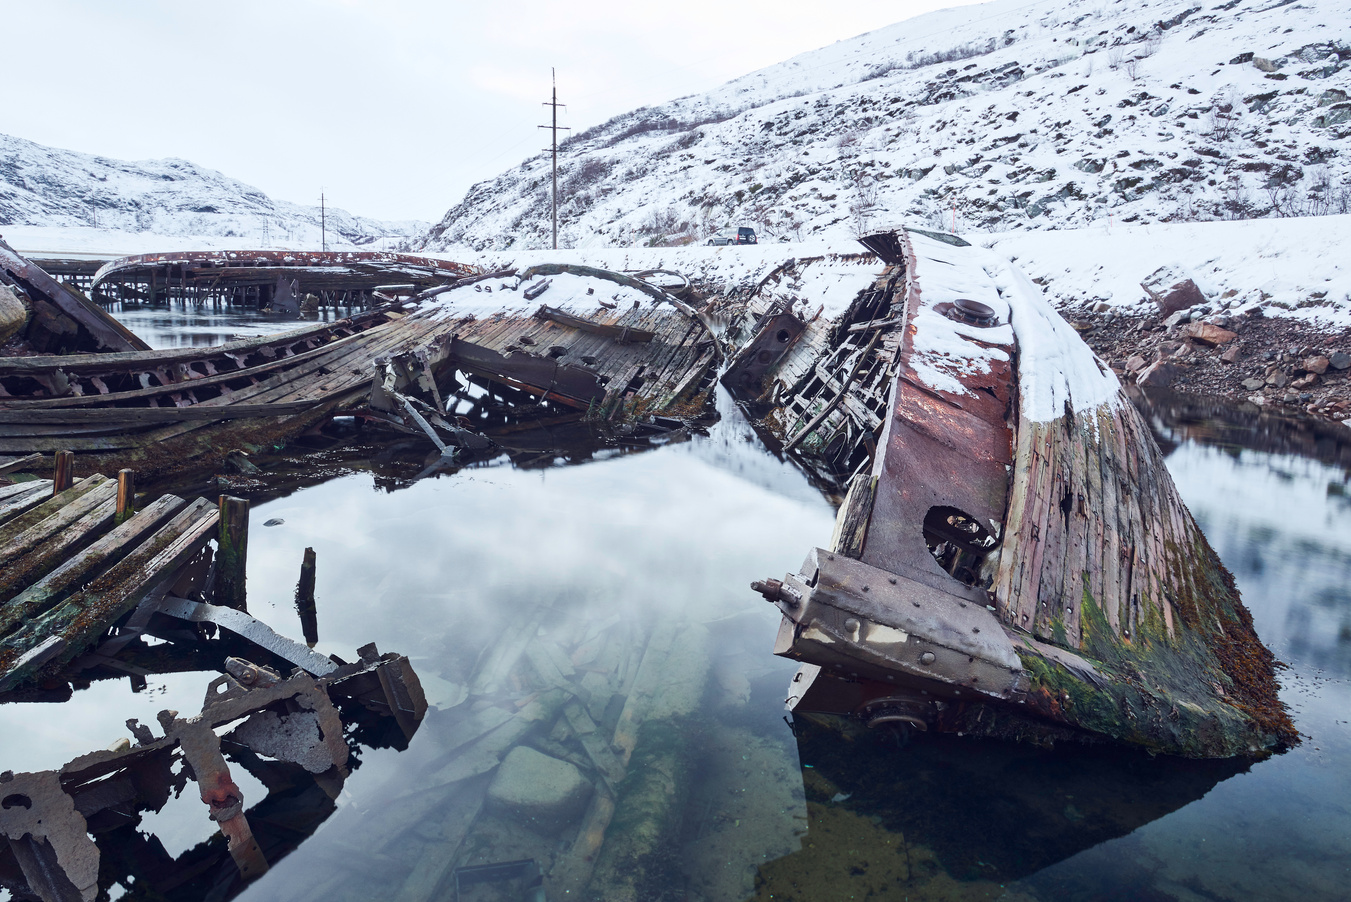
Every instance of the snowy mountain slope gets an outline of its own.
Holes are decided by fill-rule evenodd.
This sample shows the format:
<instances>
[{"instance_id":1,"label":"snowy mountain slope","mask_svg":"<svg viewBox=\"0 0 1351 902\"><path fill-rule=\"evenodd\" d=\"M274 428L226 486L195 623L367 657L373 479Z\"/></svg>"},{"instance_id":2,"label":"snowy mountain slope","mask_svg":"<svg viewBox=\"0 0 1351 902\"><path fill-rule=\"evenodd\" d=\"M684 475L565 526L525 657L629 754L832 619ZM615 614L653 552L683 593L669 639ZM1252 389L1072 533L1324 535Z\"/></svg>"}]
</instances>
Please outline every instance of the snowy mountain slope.
<instances>
[{"instance_id":1,"label":"snowy mountain slope","mask_svg":"<svg viewBox=\"0 0 1351 902\"><path fill-rule=\"evenodd\" d=\"M899 221L966 230L997 230L1351 212L1351 101L1351 9L1341 0L998 0L983 5L933 13L853 38L734 80L706 94L638 110L576 136L561 159L560 242L571 247L702 236L727 223L754 223L772 239L852 235L862 229ZM549 160L543 155L472 189L419 244L426 249L542 247L548 239Z\"/></svg>"},{"instance_id":2,"label":"snowy mountain slope","mask_svg":"<svg viewBox=\"0 0 1351 902\"><path fill-rule=\"evenodd\" d=\"M83 227L174 236L212 236L237 239L235 245L319 247L321 240L321 212L319 206L309 207L271 199L261 191L222 174L179 159L128 162L45 146L0 134L0 226ZM331 206L326 211L327 240L331 247L385 246L426 230L426 222L385 222L356 216Z\"/></svg>"},{"instance_id":3,"label":"snowy mountain slope","mask_svg":"<svg viewBox=\"0 0 1351 902\"><path fill-rule=\"evenodd\" d=\"M1167 266L1191 276L1217 311L1235 314L1261 307L1266 315L1301 321L1321 330L1336 331L1351 330L1351 262L1345 250L1351 235L1351 215L1207 223L1162 223L1056 231L1015 231L965 237L1011 259L1028 277L1038 280L1047 296L1061 310L1083 311L1105 303L1127 312L1152 313L1156 307L1140 286L1158 267Z\"/></svg>"}]
</instances>

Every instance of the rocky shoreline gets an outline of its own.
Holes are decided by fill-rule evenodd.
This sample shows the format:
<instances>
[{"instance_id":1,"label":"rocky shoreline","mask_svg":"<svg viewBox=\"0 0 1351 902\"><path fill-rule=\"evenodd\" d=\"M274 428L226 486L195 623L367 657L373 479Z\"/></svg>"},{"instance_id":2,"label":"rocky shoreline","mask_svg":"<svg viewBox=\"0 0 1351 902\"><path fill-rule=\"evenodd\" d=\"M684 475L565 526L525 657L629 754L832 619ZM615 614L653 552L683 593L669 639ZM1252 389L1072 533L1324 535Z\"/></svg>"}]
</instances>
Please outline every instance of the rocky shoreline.
<instances>
[{"instance_id":1,"label":"rocky shoreline","mask_svg":"<svg viewBox=\"0 0 1351 902\"><path fill-rule=\"evenodd\" d=\"M1100 309L1083 306L1062 311L1092 348L1127 383L1245 401L1275 412L1317 416L1351 426L1351 329L1328 330L1292 318L1267 316L1260 306L1229 312L1220 300L1166 313L1150 309Z\"/></svg>"}]
</instances>

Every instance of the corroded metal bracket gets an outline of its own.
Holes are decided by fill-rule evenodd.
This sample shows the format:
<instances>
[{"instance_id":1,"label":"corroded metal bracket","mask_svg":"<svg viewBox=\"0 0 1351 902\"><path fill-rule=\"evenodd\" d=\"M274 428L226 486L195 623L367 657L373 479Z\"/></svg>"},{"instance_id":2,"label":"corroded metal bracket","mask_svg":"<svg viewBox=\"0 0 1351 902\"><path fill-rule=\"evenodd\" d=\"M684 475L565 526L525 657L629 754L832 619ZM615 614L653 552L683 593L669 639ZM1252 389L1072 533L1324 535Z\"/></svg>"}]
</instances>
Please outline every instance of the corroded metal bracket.
<instances>
[{"instance_id":1,"label":"corroded metal bracket","mask_svg":"<svg viewBox=\"0 0 1351 902\"><path fill-rule=\"evenodd\" d=\"M814 663L845 677L871 679L939 697L989 697L1014 701L1027 685L1027 678L1014 645L993 613L986 609L983 592L953 581L952 591L946 591L819 548L810 553L799 574L790 574L783 580L755 584L757 588L779 607L785 618L774 653Z\"/></svg>"}]
</instances>

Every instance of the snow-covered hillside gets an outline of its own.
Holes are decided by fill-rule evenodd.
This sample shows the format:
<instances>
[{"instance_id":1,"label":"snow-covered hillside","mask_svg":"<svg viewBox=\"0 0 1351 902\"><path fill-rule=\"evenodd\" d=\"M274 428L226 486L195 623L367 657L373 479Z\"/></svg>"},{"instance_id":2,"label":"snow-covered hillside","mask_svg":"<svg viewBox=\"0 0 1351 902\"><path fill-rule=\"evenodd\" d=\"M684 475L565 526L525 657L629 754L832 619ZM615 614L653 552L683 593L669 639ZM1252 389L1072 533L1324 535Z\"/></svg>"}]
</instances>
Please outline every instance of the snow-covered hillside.
<instances>
[{"instance_id":1,"label":"snow-covered hillside","mask_svg":"<svg viewBox=\"0 0 1351 902\"><path fill-rule=\"evenodd\" d=\"M241 247L319 247L322 240L320 206L304 206L271 199L261 191L222 174L179 159L127 162L45 146L0 134L0 228L12 225L224 238ZM388 248L426 230L427 224L419 221L385 222L356 216L331 206L326 211L327 242L331 248L367 247L373 249Z\"/></svg>"},{"instance_id":2,"label":"snow-covered hillside","mask_svg":"<svg viewBox=\"0 0 1351 902\"><path fill-rule=\"evenodd\" d=\"M621 245L703 236L725 224L754 224L771 240L848 236L879 225L908 222L958 231L1059 228L1351 212L1351 101L1351 7L1341 0L1000 0L929 14L817 50L730 82L711 92L632 112L575 136L561 158L560 243L566 246ZM548 240L549 161L545 154L472 189L419 244L426 249L543 247Z\"/></svg>"}]
</instances>

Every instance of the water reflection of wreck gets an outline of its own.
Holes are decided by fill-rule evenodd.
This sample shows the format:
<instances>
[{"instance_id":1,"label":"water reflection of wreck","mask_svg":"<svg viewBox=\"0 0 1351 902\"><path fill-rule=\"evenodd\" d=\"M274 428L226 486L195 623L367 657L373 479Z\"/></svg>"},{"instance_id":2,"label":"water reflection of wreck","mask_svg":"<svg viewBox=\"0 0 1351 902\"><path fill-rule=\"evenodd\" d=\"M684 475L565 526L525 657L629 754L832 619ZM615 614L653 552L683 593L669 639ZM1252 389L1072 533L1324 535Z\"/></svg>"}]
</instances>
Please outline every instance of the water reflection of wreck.
<instances>
[{"instance_id":1,"label":"water reflection of wreck","mask_svg":"<svg viewBox=\"0 0 1351 902\"><path fill-rule=\"evenodd\" d=\"M815 329L790 311L750 304L751 338L724 378L749 399L770 407L765 426L818 467L831 466L849 482L830 548L813 550L799 573L755 584L785 615L775 652L806 662L791 689L790 704L809 710L857 714L874 723L902 721L924 729L1048 739L1102 735L1176 754L1205 757L1256 754L1294 741L1296 734L1276 694L1273 656L1260 643L1229 576L1179 498L1145 423L1121 394L1118 382L1024 277L1005 262L950 237L897 232L864 239L890 265L839 321Z\"/></svg>"},{"instance_id":2,"label":"water reflection of wreck","mask_svg":"<svg viewBox=\"0 0 1351 902\"><path fill-rule=\"evenodd\" d=\"M247 546L247 503L223 496L218 506L167 495L136 507L130 470L115 481L96 475L73 481L64 459L53 480L20 481L0 487L0 704L60 703L98 680L127 679L138 692L152 675L189 671L222 672L208 683L199 715L159 712L159 732L132 719L126 722L132 738L77 758L54 770L0 775L0 883L17 898L57 902L90 902L117 882L153 898L229 898L292 849L333 811L355 742L405 747L427 711L420 683L407 658L364 646L351 663L326 656L278 634L248 614L242 579ZM137 829L143 812L159 810L192 779L221 834L176 859ZM260 779L270 794L247 811L226 758ZM306 639L317 642L311 561L308 589L297 593Z\"/></svg>"},{"instance_id":3,"label":"water reflection of wreck","mask_svg":"<svg viewBox=\"0 0 1351 902\"><path fill-rule=\"evenodd\" d=\"M1095 846L1126 835L1205 796L1217 784L1249 769L1243 759L1160 761L1139 750L1119 747L1044 749L1025 744L939 734L900 735L890 729L869 731L860 724L808 715L794 718L811 841L799 850L760 866L756 885L776 899L804 901L824 897L830 888L846 882L855 898L908 895L912 898L948 897L958 882L964 899L1004 896L1013 881L1024 879Z\"/></svg>"}]
</instances>

